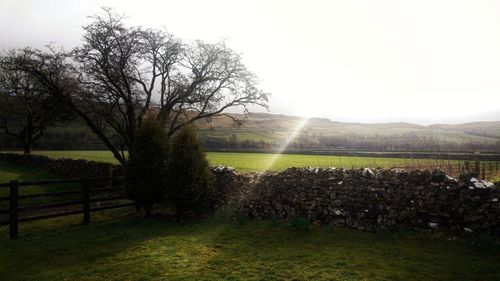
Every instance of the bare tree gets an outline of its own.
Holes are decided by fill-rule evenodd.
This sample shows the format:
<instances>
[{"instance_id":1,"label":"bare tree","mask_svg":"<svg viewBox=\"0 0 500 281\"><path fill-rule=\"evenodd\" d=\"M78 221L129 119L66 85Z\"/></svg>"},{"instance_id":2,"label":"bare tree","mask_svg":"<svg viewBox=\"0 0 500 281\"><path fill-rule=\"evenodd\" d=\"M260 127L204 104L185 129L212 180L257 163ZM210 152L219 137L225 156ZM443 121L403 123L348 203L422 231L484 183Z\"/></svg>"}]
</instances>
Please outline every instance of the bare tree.
<instances>
[{"instance_id":1,"label":"bare tree","mask_svg":"<svg viewBox=\"0 0 500 281\"><path fill-rule=\"evenodd\" d=\"M18 61L18 67L33 74L43 84L64 101L81 116L121 163L126 163L125 151L133 152L133 147L135 132L140 126L145 115L151 115L167 129L169 137L173 135L182 125L224 114L225 110L231 107L242 107L246 113L248 105L258 105L267 107L268 95L258 89L256 76L248 71L237 54L223 43L210 44L200 41L185 43L165 31L126 26L123 22L123 17L113 14L111 10L104 8L105 14L92 17L93 22L84 27L84 44L68 53L52 49L48 52L25 49L27 59ZM112 141L112 137L118 137L119 141Z\"/></svg>"},{"instance_id":2,"label":"bare tree","mask_svg":"<svg viewBox=\"0 0 500 281\"><path fill-rule=\"evenodd\" d=\"M26 71L11 69L12 63L21 54L15 51L11 51L4 54L0 57L0 128L5 134L16 138L22 143L25 154L29 154L33 143L43 136L47 127L50 126L62 125L71 120L73 116L57 98L49 94L39 81L32 75Z\"/></svg>"}]
</instances>

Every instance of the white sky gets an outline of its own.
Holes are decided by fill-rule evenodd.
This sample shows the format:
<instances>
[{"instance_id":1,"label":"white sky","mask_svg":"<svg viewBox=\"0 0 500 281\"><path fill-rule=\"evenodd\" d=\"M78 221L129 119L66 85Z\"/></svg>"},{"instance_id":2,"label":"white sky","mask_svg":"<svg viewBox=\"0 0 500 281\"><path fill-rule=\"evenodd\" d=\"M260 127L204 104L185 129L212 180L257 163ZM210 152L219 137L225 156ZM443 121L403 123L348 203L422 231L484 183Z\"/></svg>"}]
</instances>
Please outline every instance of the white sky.
<instances>
[{"instance_id":1,"label":"white sky","mask_svg":"<svg viewBox=\"0 0 500 281\"><path fill-rule=\"evenodd\" d=\"M272 92L271 113L325 117L340 121L377 122L453 123L485 120L500 120L500 1L421 1L377 1L253 0L242 1L232 0L118 1L24 0L0 0L0 48L22 47L27 45L39 47L52 41L69 49L80 43L82 33L81 26L89 22L87 16L100 12L100 6L113 7L129 16L128 23L148 27L166 27L168 31L184 39L202 39L212 42L225 38L229 46L242 53L245 63L260 78L263 91Z\"/></svg>"}]
</instances>

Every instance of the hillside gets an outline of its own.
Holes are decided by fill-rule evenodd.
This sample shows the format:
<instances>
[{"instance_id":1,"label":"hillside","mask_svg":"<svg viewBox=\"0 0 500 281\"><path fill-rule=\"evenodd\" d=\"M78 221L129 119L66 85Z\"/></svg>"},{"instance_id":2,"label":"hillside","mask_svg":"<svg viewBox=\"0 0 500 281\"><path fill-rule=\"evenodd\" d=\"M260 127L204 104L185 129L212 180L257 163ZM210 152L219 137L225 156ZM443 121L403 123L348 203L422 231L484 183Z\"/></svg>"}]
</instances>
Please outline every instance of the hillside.
<instances>
[{"instance_id":1,"label":"hillside","mask_svg":"<svg viewBox=\"0 0 500 281\"><path fill-rule=\"evenodd\" d=\"M342 134L356 133L368 135L373 134L386 134L417 132L423 132L439 134L450 134L461 135L466 138L476 136L494 138L500 138L500 121L482 122L476 122L460 124L434 124L426 126L404 122L382 123L352 123L338 122L323 118L309 118L304 127L305 130L320 130L324 129ZM230 114L235 118L242 121L240 129L250 129L255 128L264 129L278 129L292 130L306 118L302 117L261 113L251 113L246 116L242 114ZM210 123L204 122L197 123L200 128L234 128L238 127L232 119L226 116L220 116L213 118Z\"/></svg>"},{"instance_id":2,"label":"hillside","mask_svg":"<svg viewBox=\"0 0 500 281\"><path fill-rule=\"evenodd\" d=\"M200 120L196 124L200 135L208 150L230 149L235 150L281 150L285 147L290 150L334 150L339 149L346 150L435 151L499 151L500 142L500 121L492 122L478 122L452 125L448 124L437 124L425 126L402 122L370 124L338 122L323 118L314 118L306 119L302 117L280 115L264 113L253 113L246 116L239 114L230 114L235 118L242 121L240 126L229 117L225 116L214 117L210 122ZM88 128L80 121L65 127L49 128L45 136L35 145L35 149L106 149ZM0 135L0 149L12 149L17 147L16 140Z\"/></svg>"},{"instance_id":3,"label":"hillside","mask_svg":"<svg viewBox=\"0 0 500 281\"><path fill-rule=\"evenodd\" d=\"M369 149L380 149L381 142L386 144L391 143L401 149L406 145L410 146L409 149L422 149L427 150L429 146L440 145L439 150L451 150L465 148L460 146L470 146L466 149L475 150L478 145L482 149L495 150L500 137L500 121L492 122L478 122L452 125L448 124L438 124L426 126L402 122L369 124L336 122L325 118L315 118L305 119L301 117L269 114L265 113L255 113L245 116L238 114L232 114L232 116L242 121L240 127L228 117L224 116L214 118L211 123L201 122L197 124L203 137L222 138L235 138L240 141L247 140L251 141L262 140L268 142L282 143L293 137L292 143L299 143L311 146L317 145L328 146L328 148L346 148L345 144L358 142L364 147L350 147Z\"/></svg>"}]
</instances>

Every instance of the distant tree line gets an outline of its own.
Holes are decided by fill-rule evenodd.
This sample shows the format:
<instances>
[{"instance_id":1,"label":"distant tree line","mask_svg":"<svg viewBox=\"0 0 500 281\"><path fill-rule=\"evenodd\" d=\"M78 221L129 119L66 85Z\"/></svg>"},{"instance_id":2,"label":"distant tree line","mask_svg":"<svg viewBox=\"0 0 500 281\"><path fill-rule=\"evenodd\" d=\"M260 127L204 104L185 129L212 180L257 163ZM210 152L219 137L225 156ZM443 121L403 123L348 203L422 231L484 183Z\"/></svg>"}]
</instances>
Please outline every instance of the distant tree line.
<instances>
[{"instance_id":1,"label":"distant tree line","mask_svg":"<svg viewBox=\"0 0 500 281\"><path fill-rule=\"evenodd\" d=\"M375 136L345 135L314 138L300 137L286 145L288 149L309 150L323 150L334 149L357 150L396 151L500 151L500 147L497 143L493 143L470 141L465 140L460 143L446 141L433 137L421 137L406 135ZM206 136L202 138L206 148L214 150L221 149L232 149L236 150L241 149L258 149L267 150L278 149L282 147L282 143L275 141L271 142L263 140L240 140L234 135L226 138Z\"/></svg>"},{"instance_id":2,"label":"distant tree line","mask_svg":"<svg viewBox=\"0 0 500 281\"><path fill-rule=\"evenodd\" d=\"M301 137L293 141L288 145L288 149L303 150L330 150L334 149L357 150L394 151L500 151L500 143L477 142L465 140L459 143L441 140L435 137L422 137L407 135L371 136L345 135L313 138ZM61 130L52 131L49 127L43 137L33 144L33 149L44 150L106 150L106 146L90 131L79 131L65 130L63 126ZM202 134L200 138L206 150L221 150L225 149L234 150L269 150L278 149L283 145L277 141L268 141L261 139L240 139L235 133L226 137L206 135ZM23 150L23 144L19 139L0 133L0 150ZM120 140L119 136L110 136L110 141L118 144ZM75 123L70 123L65 127L72 127Z\"/></svg>"},{"instance_id":3,"label":"distant tree line","mask_svg":"<svg viewBox=\"0 0 500 281\"><path fill-rule=\"evenodd\" d=\"M473 151L477 150L488 151L494 151L498 149L496 143L481 142L469 140L464 140L460 142L456 142L444 140L431 136L427 136L425 137L407 134L407 135L372 136L368 137L364 136L351 135L335 137L320 137L318 148L338 148L353 149L376 150L390 150L427 151Z\"/></svg>"}]
</instances>

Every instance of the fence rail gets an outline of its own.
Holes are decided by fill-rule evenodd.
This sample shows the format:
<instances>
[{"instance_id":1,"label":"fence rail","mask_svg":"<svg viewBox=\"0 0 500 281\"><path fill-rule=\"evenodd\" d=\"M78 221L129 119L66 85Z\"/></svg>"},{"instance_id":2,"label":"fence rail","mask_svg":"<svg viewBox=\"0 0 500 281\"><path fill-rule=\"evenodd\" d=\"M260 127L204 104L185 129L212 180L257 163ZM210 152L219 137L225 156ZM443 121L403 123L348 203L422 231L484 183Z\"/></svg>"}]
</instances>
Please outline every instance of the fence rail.
<instances>
[{"instance_id":1,"label":"fence rail","mask_svg":"<svg viewBox=\"0 0 500 281\"><path fill-rule=\"evenodd\" d=\"M133 206L136 204L128 200L124 194L125 190L122 178L116 178L105 177L101 178L85 178L59 179L39 181L31 181L21 182L14 180L7 183L0 183L0 190L5 189L9 189L9 196L0 197L0 202L4 201L8 201L9 205L8 209L0 209L0 226L9 225L9 237L12 239L18 237L19 231L19 223L71 215L83 214L83 224L90 224L90 215L92 212ZM31 194L19 194L23 187L32 186L63 185L65 184L81 184L77 190L70 190L46 192ZM43 204L20 206L20 200L38 198L59 199L69 195L79 195L80 198L57 202L56 201ZM1 214L8 214L8 221L2 218ZM26 215L29 212L34 212L34 214ZM76 189L72 185L70 189Z\"/></svg>"}]
</instances>

